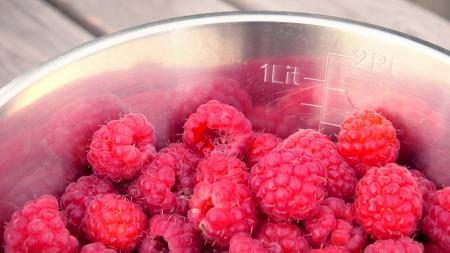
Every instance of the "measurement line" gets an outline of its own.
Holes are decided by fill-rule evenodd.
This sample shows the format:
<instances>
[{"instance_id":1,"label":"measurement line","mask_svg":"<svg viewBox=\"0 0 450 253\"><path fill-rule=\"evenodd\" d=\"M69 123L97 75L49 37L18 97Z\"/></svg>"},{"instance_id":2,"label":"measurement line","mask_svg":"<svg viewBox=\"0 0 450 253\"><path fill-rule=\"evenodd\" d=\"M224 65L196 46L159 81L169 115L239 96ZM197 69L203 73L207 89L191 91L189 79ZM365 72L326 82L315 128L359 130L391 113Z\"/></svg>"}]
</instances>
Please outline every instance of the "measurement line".
<instances>
[{"instance_id":1,"label":"measurement line","mask_svg":"<svg viewBox=\"0 0 450 253\"><path fill-rule=\"evenodd\" d=\"M324 82L325 80L313 78L304 77L303 79L306 80L316 81L320 82Z\"/></svg>"},{"instance_id":2,"label":"measurement line","mask_svg":"<svg viewBox=\"0 0 450 253\"><path fill-rule=\"evenodd\" d=\"M341 127L340 126L336 124L330 123L324 121L325 100L327 90L332 90L341 92L345 93L345 89L340 89L329 87L328 86L328 76L330 60L331 56L341 57L346 58L350 58L350 56L342 54L336 53L329 53L331 52L327 53L325 70L324 79L324 86L322 91L321 106L321 110L319 122L319 131L323 130L322 129L322 125L328 125L332 126Z\"/></svg>"},{"instance_id":3,"label":"measurement line","mask_svg":"<svg viewBox=\"0 0 450 253\"><path fill-rule=\"evenodd\" d=\"M333 126L337 127L341 127L340 126L339 124L335 124L327 122L320 122L321 124Z\"/></svg>"},{"instance_id":4,"label":"measurement line","mask_svg":"<svg viewBox=\"0 0 450 253\"><path fill-rule=\"evenodd\" d=\"M305 103L301 103L301 105L304 105L313 107L322 108L322 106L320 105Z\"/></svg>"},{"instance_id":5,"label":"measurement line","mask_svg":"<svg viewBox=\"0 0 450 253\"><path fill-rule=\"evenodd\" d=\"M340 92L345 93L345 90L343 89L334 88L327 86L325 86L326 89Z\"/></svg>"},{"instance_id":6,"label":"measurement line","mask_svg":"<svg viewBox=\"0 0 450 253\"><path fill-rule=\"evenodd\" d=\"M328 55L342 57L347 58L351 58L349 57L351 56L337 53L329 53L331 52L327 53L327 57Z\"/></svg>"}]
</instances>

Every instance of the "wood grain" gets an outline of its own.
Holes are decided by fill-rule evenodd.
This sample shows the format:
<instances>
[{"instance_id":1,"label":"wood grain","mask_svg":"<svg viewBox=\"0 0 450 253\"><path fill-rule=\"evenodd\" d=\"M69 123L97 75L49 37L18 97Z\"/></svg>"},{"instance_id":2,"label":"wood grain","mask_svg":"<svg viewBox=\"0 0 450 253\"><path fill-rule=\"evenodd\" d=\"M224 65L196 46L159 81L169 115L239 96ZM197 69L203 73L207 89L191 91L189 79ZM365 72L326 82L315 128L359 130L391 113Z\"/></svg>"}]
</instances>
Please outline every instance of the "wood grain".
<instances>
[{"instance_id":1,"label":"wood grain","mask_svg":"<svg viewBox=\"0 0 450 253\"><path fill-rule=\"evenodd\" d=\"M158 20L181 16L220 11L229 11L236 10L234 7L220 0L120 0L91 0L87 1L69 0L47 0L51 3L62 10L89 30L98 35L108 34L115 31L134 26Z\"/></svg>"},{"instance_id":2,"label":"wood grain","mask_svg":"<svg viewBox=\"0 0 450 253\"><path fill-rule=\"evenodd\" d=\"M389 28L415 36L450 50L450 22L435 14L412 3L402 0L313 0L248 0L224 0L238 8L246 10L262 10L285 11L303 12L334 16L370 23Z\"/></svg>"},{"instance_id":3,"label":"wood grain","mask_svg":"<svg viewBox=\"0 0 450 253\"><path fill-rule=\"evenodd\" d=\"M91 39L92 35L79 27L66 17L46 3L39 0L0 0L0 87L15 77L33 66Z\"/></svg>"}]
</instances>

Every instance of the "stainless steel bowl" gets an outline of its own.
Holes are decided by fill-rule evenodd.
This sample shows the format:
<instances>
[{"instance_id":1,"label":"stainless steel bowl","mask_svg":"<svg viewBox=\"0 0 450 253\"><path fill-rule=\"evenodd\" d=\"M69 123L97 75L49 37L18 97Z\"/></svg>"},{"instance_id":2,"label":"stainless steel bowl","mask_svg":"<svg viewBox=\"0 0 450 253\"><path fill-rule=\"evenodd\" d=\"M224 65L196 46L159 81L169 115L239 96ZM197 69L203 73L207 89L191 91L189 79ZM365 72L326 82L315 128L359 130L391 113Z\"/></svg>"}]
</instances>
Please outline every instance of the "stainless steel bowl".
<instances>
[{"instance_id":1,"label":"stainless steel bowl","mask_svg":"<svg viewBox=\"0 0 450 253\"><path fill-rule=\"evenodd\" d=\"M399 162L422 170L439 185L450 185L450 59L448 51L399 33L381 28L328 17L290 13L272 13L262 12L215 14L176 19L141 26L107 36L81 46L30 71L0 90L0 222L8 219L11 212L25 201L42 194L60 194L67 183L86 171L83 148L88 142L88 136L98 125L127 111L144 112L155 125L160 145L177 139L185 116L194 110L196 105L211 98L216 98L236 106L251 118L256 130L270 131L284 137L300 128L316 128L330 135L339 131L339 123L348 113L366 108L373 108L382 112L395 123L402 146Z\"/></svg>"}]
</instances>

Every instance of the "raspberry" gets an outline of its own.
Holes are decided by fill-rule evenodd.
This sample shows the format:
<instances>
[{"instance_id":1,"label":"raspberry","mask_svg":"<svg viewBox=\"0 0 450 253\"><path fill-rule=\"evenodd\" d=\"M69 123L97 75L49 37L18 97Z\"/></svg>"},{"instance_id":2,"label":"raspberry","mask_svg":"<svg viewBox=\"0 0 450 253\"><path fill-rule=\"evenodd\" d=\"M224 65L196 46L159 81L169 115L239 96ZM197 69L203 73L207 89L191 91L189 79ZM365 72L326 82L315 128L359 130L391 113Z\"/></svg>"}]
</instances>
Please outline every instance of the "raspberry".
<instances>
[{"instance_id":1,"label":"raspberry","mask_svg":"<svg viewBox=\"0 0 450 253\"><path fill-rule=\"evenodd\" d=\"M212 183L224 178L236 183L247 184L249 175L248 170L246 164L234 156L230 156L226 154L218 153L214 153L204 158L198 163L197 172L195 176L194 182L197 183L205 181Z\"/></svg>"},{"instance_id":2,"label":"raspberry","mask_svg":"<svg viewBox=\"0 0 450 253\"><path fill-rule=\"evenodd\" d=\"M436 190L436 185L431 181L424 177L424 175L418 170L414 169L410 169L410 171L412 175L416 180L418 183L419 188L423 195L427 193L434 193Z\"/></svg>"},{"instance_id":3,"label":"raspberry","mask_svg":"<svg viewBox=\"0 0 450 253\"><path fill-rule=\"evenodd\" d=\"M334 214L336 218L342 219L348 222L352 222L354 218L353 208L353 204L351 203L347 203L342 199L333 197L329 197L329 198L324 199L321 204L322 205L326 206L333 210Z\"/></svg>"},{"instance_id":4,"label":"raspberry","mask_svg":"<svg viewBox=\"0 0 450 253\"><path fill-rule=\"evenodd\" d=\"M310 129L301 129L284 140L280 147L289 148L300 148L308 151L312 153L315 159L322 161L327 172L327 176L326 189L329 196L347 199L351 199L354 194L354 190L357 180L355 172L343 159L338 152L335 144L326 136L317 131Z\"/></svg>"},{"instance_id":5,"label":"raspberry","mask_svg":"<svg viewBox=\"0 0 450 253\"><path fill-rule=\"evenodd\" d=\"M109 180L93 175L89 176L84 176L80 177L77 181L72 183L67 186L60 200L61 206L65 214L68 218L68 227L71 232L79 237L81 236L81 221L84 215L86 207L92 199L94 197L99 194L116 193L114 186Z\"/></svg>"},{"instance_id":6,"label":"raspberry","mask_svg":"<svg viewBox=\"0 0 450 253\"><path fill-rule=\"evenodd\" d=\"M207 154L214 150L232 155L241 155L245 152L252 135L252 126L249 120L240 112L235 108L215 100L211 100L205 104L199 106L196 112L190 115L184 125L183 140L187 145L202 153Z\"/></svg>"},{"instance_id":7,"label":"raspberry","mask_svg":"<svg viewBox=\"0 0 450 253\"><path fill-rule=\"evenodd\" d=\"M446 187L441 190L436 191L428 213L424 217L422 221L421 226L423 233L433 240L438 245L445 251L450 251L450 187Z\"/></svg>"},{"instance_id":8,"label":"raspberry","mask_svg":"<svg viewBox=\"0 0 450 253\"><path fill-rule=\"evenodd\" d=\"M307 219L304 224L305 229L309 235L308 238L311 245L316 248L320 248L325 245L327 239L330 232L334 230L336 226L336 219L334 215L333 210L325 206L320 206L317 212L314 216Z\"/></svg>"},{"instance_id":9,"label":"raspberry","mask_svg":"<svg viewBox=\"0 0 450 253\"><path fill-rule=\"evenodd\" d=\"M98 242L94 242L83 246L80 252L81 253L115 253L118 252L113 249L108 248L103 244Z\"/></svg>"},{"instance_id":10,"label":"raspberry","mask_svg":"<svg viewBox=\"0 0 450 253\"><path fill-rule=\"evenodd\" d=\"M147 217L137 205L125 199L121 195L115 194L107 194L103 195L99 195L90 202L86 209L82 224L84 230L87 236L91 241L100 242L106 246L124 252L131 252L138 242L143 234L147 224Z\"/></svg>"},{"instance_id":11,"label":"raspberry","mask_svg":"<svg viewBox=\"0 0 450 253\"><path fill-rule=\"evenodd\" d=\"M6 226L4 232L4 249L6 253L13 252L55 252L74 253L78 252L79 243L77 239L70 235L69 231L65 228L66 222L65 217L59 212L58 201L54 196L44 195L38 199L30 201L24 204L23 208L13 213L11 220Z\"/></svg>"},{"instance_id":12,"label":"raspberry","mask_svg":"<svg viewBox=\"0 0 450 253\"><path fill-rule=\"evenodd\" d=\"M424 252L429 253L447 253L450 251L447 251L447 252L440 248L435 242L431 241L430 241L424 245Z\"/></svg>"},{"instance_id":13,"label":"raspberry","mask_svg":"<svg viewBox=\"0 0 450 253\"><path fill-rule=\"evenodd\" d=\"M131 195L138 199L143 199L145 204L145 209L152 214L156 214L161 212L168 213L173 213L176 207L176 194L172 190L176 181L176 177L174 169L175 165L177 162L174 157L166 153L158 153L152 163L144 167L142 175L137 180L138 190L131 188L130 195ZM133 190L137 192L132 193Z\"/></svg>"},{"instance_id":14,"label":"raspberry","mask_svg":"<svg viewBox=\"0 0 450 253\"><path fill-rule=\"evenodd\" d=\"M430 207L432 205L434 193L436 190L436 185L431 181L424 177L422 173L420 171L413 169L409 170L413 176L416 180L418 184L420 190L422 194L422 196L424 203L424 210L423 215L427 214Z\"/></svg>"},{"instance_id":15,"label":"raspberry","mask_svg":"<svg viewBox=\"0 0 450 253\"><path fill-rule=\"evenodd\" d=\"M249 144L248 151L246 155L246 162L249 167L251 167L258 162L261 158L267 154L275 148L281 143L281 139L272 134L268 133L254 133L254 134Z\"/></svg>"},{"instance_id":16,"label":"raspberry","mask_svg":"<svg viewBox=\"0 0 450 253\"><path fill-rule=\"evenodd\" d=\"M354 207L356 221L370 234L377 239L393 239L410 235L414 232L421 217L423 205L422 200L421 193L415 180L409 171L404 167L394 164L388 164L381 168L375 167L369 170L363 178L357 183L355 196Z\"/></svg>"},{"instance_id":17,"label":"raspberry","mask_svg":"<svg viewBox=\"0 0 450 253\"><path fill-rule=\"evenodd\" d=\"M309 252L309 245L307 240L303 237L303 233L300 228L296 226L291 224L281 223L267 223L262 227L257 236L257 239L260 240L267 249L271 249L271 252L298 253L296 252Z\"/></svg>"},{"instance_id":18,"label":"raspberry","mask_svg":"<svg viewBox=\"0 0 450 253\"><path fill-rule=\"evenodd\" d=\"M229 253L268 253L272 252L265 248L262 242L258 240L254 239L251 238L248 234L240 232L233 235L230 242Z\"/></svg>"},{"instance_id":19,"label":"raspberry","mask_svg":"<svg viewBox=\"0 0 450 253\"><path fill-rule=\"evenodd\" d=\"M319 249L314 249L308 252L309 253L350 253L350 252L344 249L338 247L330 246L328 247L327 247Z\"/></svg>"},{"instance_id":20,"label":"raspberry","mask_svg":"<svg viewBox=\"0 0 450 253\"><path fill-rule=\"evenodd\" d=\"M250 190L247 185L241 184L237 184L228 180L221 180L214 183L204 181L196 185L194 189L194 193L191 198L189 203L190 207L188 214L189 219L195 226L202 231L206 240L220 246L227 246L233 234L240 232L250 233L256 226L256 220L255 207Z\"/></svg>"},{"instance_id":21,"label":"raspberry","mask_svg":"<svg viewBox=\"0 0 450 253\"><path fill-rule=\"evenodd\" d=\"M175 187L175 191L186 196L191 196L194 186L193 178L196 171L197 165L201 157L201 156L194 151L190 149L183 143L173 143L164 148L160 150L160 153L165 153L171 155L175 158L176 164L174 168L177 177Z\"/></svg>"},{"instance_id":22,"label":"raspberry","mask_svg":"<svg viewBox=\"0 0 450 253\"><path fill-rule=\"evenodd\" d=\"M341 123L341 129L338 135L338 148L339 152L347 161L350 165L354 167L358 176L362 176L373 166L383 166L388 163L394 162L397 158L400 144L396 136L396 131L391 122L380 114L372 110L366 110L361 112L357 112L351 115Z\"/></svg>"},{"instance_id":23,"label":"raspberry","mask_svg":"<svg viewBox=\"0 0 450 253\"><path fill-rule=\"evenodd\" d=\"M113 120L104 125L93 134L92 140L89 151L87 155L87 159L92 166L94 172L104 176L115 182L131 180L137 176L143 165L152 160L156 152L154 144L156 142L153 127L142 114L130 113L118 120Z\"/></svg>"},{"instance_id":24,"label":"raspberry","mask_svg":"<svg viewBox=\"0 0 450 253\"><path fill-rule=\"evenodd\" d=\"M142 210L147 211L147 204L144 196L139 187L139 178L133 181L126 184L126 194L124 194L128 199L139 206Z\"/></svg>"},{"instance_id":25,"label":"raspberry","mask_svg":"<svg viewBox=\"0 0 450 253\"><path fill-rule=\"evenodd\" d=\"M310 153L300 149L292 149L288 150L280 148L273 151L265 156L251 169L250 182L252 188L259 202L261 209L277 222L293 220L303 220L313 215L317 209L324 196L324 174L325 170L321 162L314 159Z\"/></svg>"},{"instance_id":26,"label":"raspberry","mask_svg":"<svg viewBox=\"0 0 450 253\"><path fill-rule=\"evenodd\" d=\"M351 253L358 253L362 251L367 244L367 240L366 235L362 228L358 226L355 227L346 221L341 219L336 219L336 225L335 229L331 232L329 240L327 244L330 245L342 248L347 250Z\"/></svg>"},{"instance_id":27,"label":"raspberry","mask_svg":"<svg viewBox=\"0 0 450 253\"><path fill-rule=\"evenodd\" d=\"M400 252L409 253L424 253L424 248L422 244L413 240L408 237L400 237L402 238L394 239L378 240L371 244L366 247L363 253L396 253Z\"/></svg>"},{"instance_id":28,"label":"raspberry","mask_svg":"<svg viewBox=\"0 0 450 253\"><path fill-rule=\"evenodd\" d=\"M86 153L88 150L90 139L99 126L106 122L118 117L122 113L126 112L126 107L118 97L110 95L90 95L92 96L83 97L72 102L62 107L54 113L46 126L45 133L49 133L44 138L47 145L58 155L69 161L83 166L87 166Z\"/></svg>"},{"instance_id":29,"label":"raspberry","mask_svg":"<svg viewBox=\"0 0 450 253\"><path fill-rule=\"evenodd\" d=\"M139 253L169 252L174 253L189 253L200 252L201 244L201 238L184 216L170 214L172 215L155 215L150 219L148 232L138 248Z\"/></svg>"}]
</instances>

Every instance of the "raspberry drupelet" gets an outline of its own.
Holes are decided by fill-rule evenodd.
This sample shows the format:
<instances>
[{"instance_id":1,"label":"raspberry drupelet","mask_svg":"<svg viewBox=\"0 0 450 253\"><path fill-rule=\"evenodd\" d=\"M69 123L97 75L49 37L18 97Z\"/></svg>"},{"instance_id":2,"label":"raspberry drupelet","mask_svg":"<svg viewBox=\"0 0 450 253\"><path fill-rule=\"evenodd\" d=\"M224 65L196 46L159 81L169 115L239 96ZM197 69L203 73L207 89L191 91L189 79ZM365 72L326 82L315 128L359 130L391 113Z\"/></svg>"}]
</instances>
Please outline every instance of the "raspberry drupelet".
<instances>
[{"instance_id":1,"label":"raspberry drupelet","mask_svg":"<svg viewBox=\"0 0 450 253\"><path fill-rule=\"evenodd\" d=\"M236 183L247 184L249 176L248 168L247 168L246 164L234 156L229 155L220 153L214 153L204 158L198 163L197 170L194 180L196 184L203 181L207 181L213 183L217 181L225 178L231 181Z\"/></svg>"}]
</instances>

